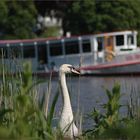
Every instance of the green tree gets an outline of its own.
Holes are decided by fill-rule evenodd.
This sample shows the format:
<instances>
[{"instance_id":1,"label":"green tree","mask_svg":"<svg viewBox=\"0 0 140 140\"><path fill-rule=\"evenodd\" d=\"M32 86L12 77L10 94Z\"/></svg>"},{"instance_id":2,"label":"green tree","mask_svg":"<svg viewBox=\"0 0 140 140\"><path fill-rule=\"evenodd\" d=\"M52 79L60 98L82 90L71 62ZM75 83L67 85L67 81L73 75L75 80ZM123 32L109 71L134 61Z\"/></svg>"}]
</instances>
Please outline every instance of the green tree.
<instances>
[{"instance_id":1,"label":"green tree","mask_svg":"<svg viewBox=\"0 0 140 140\"><path fill-rule=\"evenodd\" d=\"M95 16L96 15L95 12L95 1L93 0L78 0L80 1L75 1L70 5L69 6L66 10L66 13L64 17L64 30L67 31L71 31L73 34L86 33L90 32L94 30L94 27L92 26L94 22Z\"/></svg>"},{"instance_id":2,"label":"green tree","mask_svg":"<svg viewBox=\"0 0 140 140\"><path fill-rule=\"evenodd\" d=\"M135 29L139 29L140 15L140 8L139 10L140 2L137 0L132 1L130 0L120 0L114 1L116 0L110 1L99 1L97 0L96 3L96 23L95 25L96 29L103 31L111 31L118 30Z\"/></svg>"},{"instance_id":3,"label":"green tree","mask_svg":"<svg viewBox=\"0 0 140 140\"><path fill-rule=\"evenodd\" d=\"M64 27L65 31L71 31L73 35L74 34L80 34L102 32L107 32L119 30L125 30L129 29L133 30L134 29L140 31L140 1L138 0L113 0L107 1L109 0L78 0L80 1L75 1L67 8L64 20Z\"/></svg>"},{"instance_id":4,"label":"green tree","mask_svg":"<svg viewBox=\"0 0 140 140\"><path fill-rule=\"evenodd\" d=\"M35 25L36 20L35 22L37 12L34 4L33 1L15 1L17 0L10 1L6 1L2 0L1 2L0 0L0 6L1 10L0 15L1 20L0 21L0 34L1 32L0 38L3 39L17 39L28 38L32 38L36 35L33 32L33 28Z\"/></svg>"}]
</instances>

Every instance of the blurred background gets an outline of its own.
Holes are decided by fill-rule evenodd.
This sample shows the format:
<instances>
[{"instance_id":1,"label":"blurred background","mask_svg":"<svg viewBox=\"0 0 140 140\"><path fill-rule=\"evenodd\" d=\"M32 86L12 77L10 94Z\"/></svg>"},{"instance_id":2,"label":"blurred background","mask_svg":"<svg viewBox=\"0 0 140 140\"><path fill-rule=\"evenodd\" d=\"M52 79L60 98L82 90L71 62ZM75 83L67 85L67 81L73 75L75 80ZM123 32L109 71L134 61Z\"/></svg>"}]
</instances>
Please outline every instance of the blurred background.
<instances>
[{"instance_id":1,"label":"blurred background","mask_svg":"<svg viewBox=\"0 0 140 140\"><path fill-rule=\"evenodd\" d=\"M136 30L140 33L140 1L138 0L97 0L52 0L54 1L48 0L43 1L37 0L39 1L31 0L11 0L13 1L5 0L0 0L0 40L9 39L22 39L54 37L68 36L72 35L87 34L107 32L125 30ZM138 35L138 44L140 44L140 38Z\"/></svg>"}]
</instances>

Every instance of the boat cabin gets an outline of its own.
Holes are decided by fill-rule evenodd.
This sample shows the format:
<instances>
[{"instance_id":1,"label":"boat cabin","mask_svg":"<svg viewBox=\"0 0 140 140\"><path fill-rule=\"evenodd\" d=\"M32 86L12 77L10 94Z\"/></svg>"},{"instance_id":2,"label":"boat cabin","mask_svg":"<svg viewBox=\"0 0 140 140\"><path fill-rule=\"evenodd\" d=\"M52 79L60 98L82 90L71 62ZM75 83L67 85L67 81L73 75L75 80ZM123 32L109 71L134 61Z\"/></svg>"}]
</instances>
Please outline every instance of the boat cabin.
<instances>
[{"instance_id":1,"label":"boat cabin","mask_svg":"<svg viewBox=\"0 0 140 140\"><path fill-rule=\"evenodd\" d=\"M128 53L137 49L137 31L119 31L117 32L105 33L89 35L85 35L69 37L57 38L46 38L38 39L16 40L1 40L0 43L0 51L1 63L3 63L13 72L17 71L22 69L21 64L26 61L31 61L32 65L33 72L44 71L56 70L57 71L60 65L64 63L69 63L76 66L82 65L83 66L93 65L110 61L117 55L119 54Z\"/></svg>"}]
</instances>

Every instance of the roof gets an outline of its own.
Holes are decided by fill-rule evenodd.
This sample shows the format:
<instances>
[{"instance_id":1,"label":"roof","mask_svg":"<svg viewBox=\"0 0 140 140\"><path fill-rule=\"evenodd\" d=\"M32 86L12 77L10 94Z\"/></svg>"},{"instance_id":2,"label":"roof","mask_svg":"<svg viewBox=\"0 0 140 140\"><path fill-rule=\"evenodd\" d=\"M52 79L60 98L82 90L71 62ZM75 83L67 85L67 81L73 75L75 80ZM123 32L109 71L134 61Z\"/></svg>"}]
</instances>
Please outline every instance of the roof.
<instances>
[{"instance_id":1,"label":"roof","mask_svg":"<svg viewBox=\"0 0 140 140\"><path fill-rule=\"evenodd\" d=\"M55 40L53 41L57 40L68 39L72 39L80 37L87 37L91 36L100 37L107 35L108 36L115 35L124 34L133 33L137 34L137 31L133 30L132 31L130 30L126 30L124 31L118 31L114 32L100 33L96 34L84 35L79 35L68 37L58 37L42 38L29 39L25 39L9 40L0 40L0 46L4 45L13 44L21 44L21 45L25 43L25 44L28 43L26 44L34 43L38 43L50 41Z\"/></svg>"}]
</instances>

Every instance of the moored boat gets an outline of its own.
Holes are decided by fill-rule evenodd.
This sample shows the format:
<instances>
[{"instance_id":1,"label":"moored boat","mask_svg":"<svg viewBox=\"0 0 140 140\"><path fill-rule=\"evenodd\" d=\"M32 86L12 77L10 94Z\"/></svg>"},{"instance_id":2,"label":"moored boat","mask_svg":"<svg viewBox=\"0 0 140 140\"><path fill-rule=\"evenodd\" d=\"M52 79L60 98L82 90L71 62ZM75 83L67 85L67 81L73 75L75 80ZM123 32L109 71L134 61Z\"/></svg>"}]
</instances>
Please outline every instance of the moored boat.
<instances>
[{"instance_id":1,"label":"moored boat","mask_svg":"<svg viewBox=\"0 0 140 140\"><path fill-rule=\"evenodd\" d=\"M8 73L14 73L22 71L22 64L27 61L31 61L33 74L42 76L51 73L57 73L60 65L67 63L71 64L75 66L81 70L81 74L85 75L86 74L111 75L110 74L116 75L125 74L140 74L140 50L137 46L137 31L125 30L127 31L120 31L107 33L103 33L90 35L82 35L70 37L54 38L31 39L25 40L6 40L0 41L1 61L1 65L5 64Z\"/></svg>"}]
</instances>

